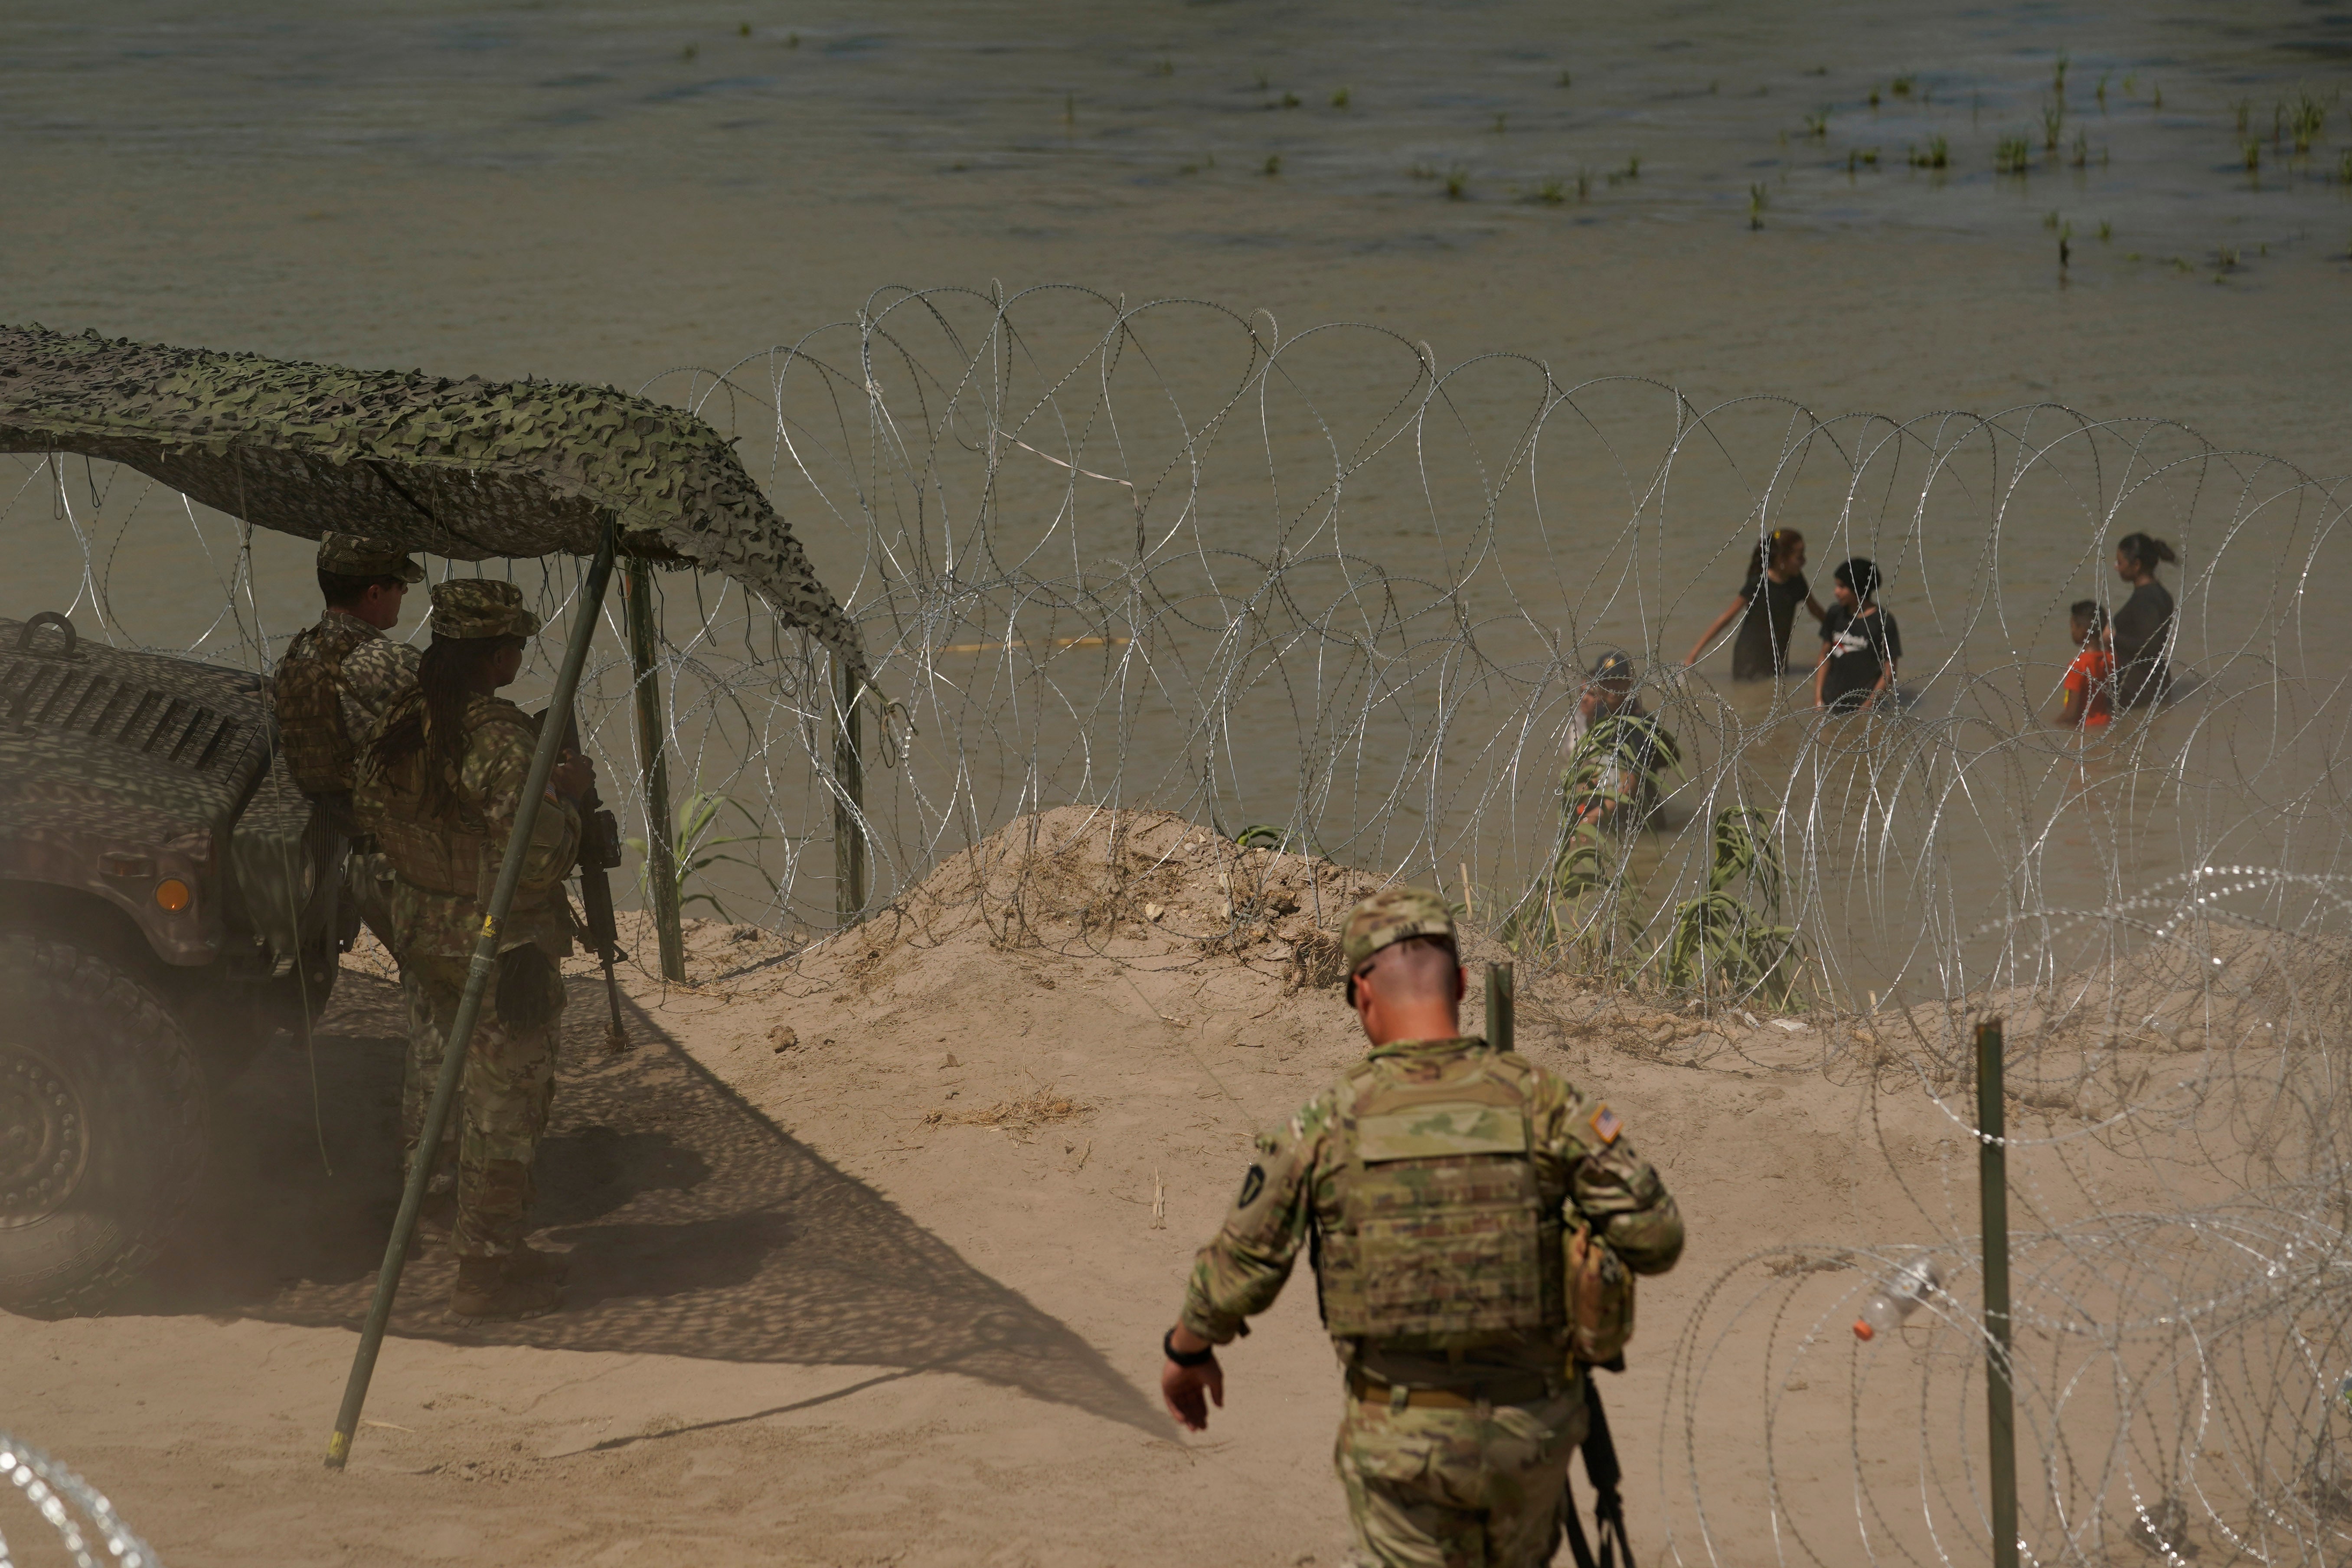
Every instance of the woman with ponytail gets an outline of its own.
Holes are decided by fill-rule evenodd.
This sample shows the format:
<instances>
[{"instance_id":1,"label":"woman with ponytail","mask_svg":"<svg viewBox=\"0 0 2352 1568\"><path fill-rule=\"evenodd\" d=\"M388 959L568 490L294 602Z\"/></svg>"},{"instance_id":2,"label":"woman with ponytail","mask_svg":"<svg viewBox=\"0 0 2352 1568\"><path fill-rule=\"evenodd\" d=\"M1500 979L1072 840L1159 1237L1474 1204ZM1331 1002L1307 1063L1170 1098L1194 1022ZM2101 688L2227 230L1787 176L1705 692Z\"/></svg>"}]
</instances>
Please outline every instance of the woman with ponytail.
<instances>
[{"instance_id":1,"label":"woman with ponytail","mask_svg":"<svg viewBox=\"0 0 2352 1568\"><path fill-rule=\"evenodd\" d=\"M2160 700L2170 683L2168 663L2175 613L2174 596L2154 575L2158 564L2177 563L2178 557L2171 544L2143 532L2132 532L2118 540L2115 560L2117 575L2134 590L2123 605L2115 609L2111 618L2116 679L2116 700L2126 706Z\"/></svg>"},{"instance_id":2,"label":"woman with ponytail","mask_svg":"<svg viewBox=\"0 0 2352 1568\"><path fill-rule=\"evenodd\" d=\"M1693 647L1685 665L1696 665L1726 627L1739 623L1733 643L1732 679L1742 681L1774 679L1785 674L1795 612L1801 605L1819 623L1826 613L1812 595L1803 571L1806 561L1806 543L1800 531L1777 528L1755 546L1741 589Z\"/></svg>"},{"instance_id":3,"label":"woman with ponytail","mask_svg":"<svg viewBox=\"0 0 2352 1568\"><path fill-rule=\"evenodd\" d=\"M462 578L433 585L432 644L421 656L416 687L386 713L358 769L353 811L376 838L394 874L391 914L412 1034L401 1117L406 1158L438 1160L441 1152L420 1150L425 1108L439 1073L501 863L520 816L538 734L534 721L496 693L517 678L529 638L541 626L512 583ZM459 1263L446 1319L460 1324L538 1316L560 1305L562 1262L528 1246L533 1166L551 1097L555 1029L565 999L557 961L571 951L570 921L559 884L575 859L582 828L578 803L593 781L589 763L568 753L554 769L534 820L512 905L499 933L496 981L486 989L467 1054L449 1243Z\"/></svg>"}]
</instances>

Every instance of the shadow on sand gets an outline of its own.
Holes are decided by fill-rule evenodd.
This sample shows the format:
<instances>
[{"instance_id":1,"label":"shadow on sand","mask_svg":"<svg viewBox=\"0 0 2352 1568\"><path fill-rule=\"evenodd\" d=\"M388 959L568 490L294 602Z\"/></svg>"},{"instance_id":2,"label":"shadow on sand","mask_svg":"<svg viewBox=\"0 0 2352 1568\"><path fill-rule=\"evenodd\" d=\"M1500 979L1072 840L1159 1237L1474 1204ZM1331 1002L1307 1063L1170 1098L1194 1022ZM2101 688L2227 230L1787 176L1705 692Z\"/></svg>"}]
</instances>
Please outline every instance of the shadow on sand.
<instances>
[{"instance_id":1,"label":"shadow on sand","mask_svg":"<svg viewBox=\"0 0 2352 1568\"><path fill-rule=\"evenodd\" d=\"M571 1248L572 1274L564 1311L533 1321L460 1331L440 1321L454 1267L437 1249L408 1264L392 1328L394 1335L460 1342L961 1373L1166 1436L1164 1418L1072 1330L976 1268L883 1197L793 1140L685 1054L640 1011L628 1018L635 1050L614 1057L602 1047L603 988L576 980L564 1018L553 1126L542 1151L536 1215L545 1239ZM269 1049L215 1104L215 1159L177 1245L116 1310L242 1316L303 1325L355 1328L364 1314L397 1201L394 1142L404 1015L396 986L346 970L307 1063L301 1049Z\"/></svg>"}]
</instances>

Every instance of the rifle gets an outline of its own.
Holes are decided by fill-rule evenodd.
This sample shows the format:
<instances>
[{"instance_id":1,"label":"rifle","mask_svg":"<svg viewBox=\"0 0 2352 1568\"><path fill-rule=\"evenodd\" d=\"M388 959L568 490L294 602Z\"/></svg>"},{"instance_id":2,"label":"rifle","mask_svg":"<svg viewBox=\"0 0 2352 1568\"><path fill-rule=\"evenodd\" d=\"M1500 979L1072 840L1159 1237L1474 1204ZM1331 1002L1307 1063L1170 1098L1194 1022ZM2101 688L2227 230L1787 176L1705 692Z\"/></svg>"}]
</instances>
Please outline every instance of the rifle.
<instances>
[{"instance_id":1,"label":"rifle","mask_svg":"<svg viewBox=\"0 0 2352 1568\"><path fill-rule=\"evenodd\" d=\"M1586 1377L1588 1431L1581 1448L1587 1477L1595 1492L1595 1536L1589 1545L1571 1495L1564 1490L1561 1506L1565 1530L1575 1564L1582 1568L1633 1568L1633 1561L1627 1537L1620 1487L1622 1474L1596 1386Z\"/></svg>"},{"instance_id":2,"label":"rifle","mask_svg":"<svg viewBox=\"0 0 2352 1568\"><path fill-rule=\"evenodd\" d=\"M623 864L623 847L614 813L604 807L593 784L581 802L582 835L577 865L584 919L580 921L582 940L600 958L610 1012L604 1041L609 1051L618 1053L631 1048L623 1023L623 1007L614 966L630 956L619 944L608 872ZM581 747L576 712L566 714L562 747L577 755Z\"/></svg>"}]
</instances>

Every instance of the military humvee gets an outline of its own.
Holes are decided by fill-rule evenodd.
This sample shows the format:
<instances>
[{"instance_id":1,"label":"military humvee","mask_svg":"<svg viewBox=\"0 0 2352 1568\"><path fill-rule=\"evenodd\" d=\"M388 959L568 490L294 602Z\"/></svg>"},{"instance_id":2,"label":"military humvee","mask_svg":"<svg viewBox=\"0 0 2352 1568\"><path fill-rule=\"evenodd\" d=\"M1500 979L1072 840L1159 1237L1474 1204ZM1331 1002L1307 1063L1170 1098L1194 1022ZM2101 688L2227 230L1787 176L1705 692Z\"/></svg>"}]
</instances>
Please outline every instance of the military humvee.
<instances>
[{"instance_id":1,"label":"military humvee","mask_svg":"<svg viewBox=\"0 0 2352 1568\"><path fill-rule=\"evenodd\" d=\"M44 613L21 623L0 618L0 1303L22 1309L65 1310L103 1293L149 1258L204 1163L209 1088L233 1076L274 1033L305 1028L326 1005L338 969L340 838L288 773L257 676L182 658L89 645L62 614Z\"/></svg>"},{"instance_id":2,"label":"military humvee","mask_svg":"<svg viewBox=\"0 0 2352 1568\"><path fill-rule=\"evenodd\" d=\"M154 1253L204 1164L209 1091L278 1033L315 1019L334 983L341 928L356 929L337 884L344 847L289 776L259 676L184 658L96 646L55 612L0 622L0 1309L58 1310L89 1306ZM725 438L692 415L605 387L363 371L0 325L0 452L54 466L62 453L121 468L253 526L313 541L330 528L457 562L594 554L608 538L632 561L720 571L827 648L846 690L864 690L868 676L858 634Z\"/></svg>"}]
</instances>

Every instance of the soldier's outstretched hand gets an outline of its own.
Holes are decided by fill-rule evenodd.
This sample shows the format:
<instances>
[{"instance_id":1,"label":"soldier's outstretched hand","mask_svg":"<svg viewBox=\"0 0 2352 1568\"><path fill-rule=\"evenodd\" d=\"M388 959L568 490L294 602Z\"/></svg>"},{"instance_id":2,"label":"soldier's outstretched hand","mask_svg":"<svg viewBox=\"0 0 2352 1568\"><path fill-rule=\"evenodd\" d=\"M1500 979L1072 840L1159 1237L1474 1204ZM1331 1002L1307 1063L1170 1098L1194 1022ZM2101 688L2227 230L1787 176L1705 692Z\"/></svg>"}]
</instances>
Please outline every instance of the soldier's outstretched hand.
<instances>
[{"instance_id":1,"label":"soldier's outstretched hand","mask_svg":"<svg viewBox=\"0 0 2352 1568\"><path fill-rule=\"evenodd\" d=\"M1223 1406L1223 1377L1221 1366L1213 1357L1198 1367L1183 1367L1163 1360L1160 1384L1164 1402L1171 1416L1187 1430L1196 1432L1205 1431L1208 1420L1208 1403L1213 1400L1220 1410Z\"/></svg>"}]
</instances>

